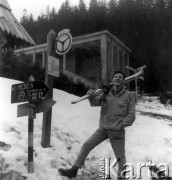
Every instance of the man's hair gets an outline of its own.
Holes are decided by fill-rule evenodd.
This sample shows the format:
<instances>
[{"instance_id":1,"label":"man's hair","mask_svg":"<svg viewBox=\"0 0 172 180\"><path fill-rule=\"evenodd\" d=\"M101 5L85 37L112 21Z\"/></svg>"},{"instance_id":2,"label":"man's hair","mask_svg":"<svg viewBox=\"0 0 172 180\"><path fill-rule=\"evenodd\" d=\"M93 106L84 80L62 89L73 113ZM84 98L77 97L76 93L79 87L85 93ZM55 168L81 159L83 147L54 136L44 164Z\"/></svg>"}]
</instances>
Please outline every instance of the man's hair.
<instances>
[{"instance_id":1,"label":"man's hair","mask_svg":"<svg viewBox=\"0 0 172 180\"><path fill-rule=\"evenodd\" d=\"M123 71L119 70L118 70L114 72L113 77L117 74L119 73L122 74L124 79L125 79L125 75Z\"/></svg>"}]
</instances>

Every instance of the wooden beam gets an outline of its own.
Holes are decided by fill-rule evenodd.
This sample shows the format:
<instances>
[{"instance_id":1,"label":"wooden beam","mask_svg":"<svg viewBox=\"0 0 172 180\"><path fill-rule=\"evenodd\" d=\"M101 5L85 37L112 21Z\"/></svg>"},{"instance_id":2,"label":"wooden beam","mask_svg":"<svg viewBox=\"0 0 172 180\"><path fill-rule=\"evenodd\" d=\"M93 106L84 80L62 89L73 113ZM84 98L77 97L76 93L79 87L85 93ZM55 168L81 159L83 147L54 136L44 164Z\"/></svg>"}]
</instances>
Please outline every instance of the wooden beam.
<instances>
[{"instance_id":1,"label":"wooden beam","mask_svg":"<svg viewBox=\"0 0 172 180\"><path fill-rule=\"evenodd\" d=\"M72 46L75 45L79 44L86 43L99 40L101 39L102 33L97 32L99 33L94 33L80 36L74 37L72 42Z\"/></svg>"},{"instance_id":2,"label":"wooden beam","mask_svg":"<svg viewBox=\"0 0 172 180\"><path fill-rule=\"evenodd\" d=\"M117 45L117 58L118 70L120 69L120 54L119 51L120 53L120 49Z\"/></svg>"},{"instance_id":3,"label":"wooden beam","mask_svg":"<svg viewBox=\"0 0 172 180\"><path fill-rule=\"evenodd\" d=\"M101 38L101 64L102 72L101 76L102 80L102 83L105 84L107 83L107 39L106 35L102 35Z\"/></svg>"},{"instance_id":4,"label":"wooden beam","mask_svg":"<svg viewBox=\"0 0 172 180\"><path fill-rule=\"evenodd\" d=\"M35 46L24 48L15 50L14 53L17 54L23 53L26 54L32 54L34 52L38 53L39 52L43 52L41 51L47 50L47 43L46 43L44 44L43 44Z\"/></svg>"},{"instance_id":5,"label":"wooden beam","mask_svg":"<svg viewBox=\"0 0 172 180\"><path fill-rule=\"evenodd\" d=\"M118 58L119 57L118 52L118 47L116 46L117 45L113 43L113 57L112 55L113 61L113 70L114 72L113 73L117 70L119 69L119 65Z\"/></svg>"},{"instance_id":6,"label":"wooden beam","mask_svg":"<svg viewBox=\"0 0 172 180\"><path fill-rule=\"evenodd\" d=\"M107 51L107 68L108 82L111 82L112 76L114 72L114 68L113 57L113 43L110 39L110 41L108 41L107 46L108 44Z\"/></svg>"},{"instance_id":7,"label":"wooden beam","mask_svg":"<svg viewBox=\"0 0 172 180\"><path fill-rule=\"evenodd\" d=\"M129 53L127 53L125 54L126 60L126 66L129 66ZM129 69L127 69L126 74L126 76L129 76Z\"/></svg>"},{"instance_id":8,"label":"wooden beam","mask_svg":"<svg viewBox=\"0 0 172 180\"><path fill-rule=\"evenodd\" d=\"M64 54L63 57L63 68L65 71L66 67L66 54Z\"/></svg>"},{"instance_id":9,"label":"wooden beam","mask_svg":"<svg viewBox=\"0 0 172 180\"><path fill-rule=\"evenodd\" d=\"M37 53L33 52L33 64L35 64L36 60L36 54Z\"/></svg>"},{"instance_id":10,"label":"wooden beam","mask_svg":"<svg viewBox=\"0 0 172 180\"><path fill-rule=\"evenodd\" d=\"M124 66L126 66L125 63L124 50L123 48L122 50L122 57L123 67L122 71L125 73L125 71L126 67Z\"/></svg>"},{"instance_id":11,"label":"wooden beam","mask_svg":"<svg viewBox=\"0 0 172 180\"><path fill-rule=\"evenodd\" d=\"M46 51L44 51L46 50L42 51L42 68L46 67L45 66L45 61L46 55Z\"/></svg>"},{"instance_id":12,"label":"wooden beam","mask_svg":"<svg viewBox=\"0 0 172 180\"><path fill-rule=\"evenodd\" d=\"M118 48L119 52L119 70L123 71L123 53L121 48Z\"/></svg>"}]
</instances>

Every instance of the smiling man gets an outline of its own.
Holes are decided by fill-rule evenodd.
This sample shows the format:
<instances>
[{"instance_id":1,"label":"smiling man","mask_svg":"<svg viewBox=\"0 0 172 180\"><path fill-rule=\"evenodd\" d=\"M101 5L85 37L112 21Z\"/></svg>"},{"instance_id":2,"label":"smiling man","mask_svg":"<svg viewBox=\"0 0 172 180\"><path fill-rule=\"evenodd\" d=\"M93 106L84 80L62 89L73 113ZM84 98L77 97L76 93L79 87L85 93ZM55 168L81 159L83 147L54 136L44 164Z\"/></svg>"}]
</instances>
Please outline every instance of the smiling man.
<instances>
[{"instance_id":1,"label":"smiling man","mask_svg":"<svg viewBox=\"0 0 172 180\"><path fill-rule=\"evenodd\" d=\"M91 150L96 146L105 140L109 138L112 147L117 160L118 160L118 179L123 179L121 171L126 170L124 166L126 162L125 151L125 127L131 126L135 119L135 101L133 96L131 92L126 89L124 85L125 79L125 74L121 71L116 71L113 76L112 81L113 85L111 89L99 95L95 96L93 95L96 90L89 90L87 94L92 96L89 100L91 106L101 106L100 119L99 123L99 127L96 131L83 145L74 165L69 169L59 169L59 173L63 176L71 177L76 177L78 169L82 167L84 163L86 158Z\"/></svg>"}]
</instances>

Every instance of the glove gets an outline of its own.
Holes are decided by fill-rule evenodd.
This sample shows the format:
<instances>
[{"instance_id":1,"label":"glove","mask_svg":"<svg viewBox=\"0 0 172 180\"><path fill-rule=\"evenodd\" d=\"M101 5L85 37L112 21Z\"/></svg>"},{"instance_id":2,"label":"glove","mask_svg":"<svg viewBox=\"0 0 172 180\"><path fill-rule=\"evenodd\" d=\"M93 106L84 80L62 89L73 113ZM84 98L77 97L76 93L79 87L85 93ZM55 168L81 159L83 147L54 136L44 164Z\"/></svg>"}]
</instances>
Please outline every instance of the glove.
<instances>
[{"instance_id":1,"label":"glove","mask_svg":"<svg viewBox=\"0 0 172 180\"><path fill-rule=\"evenodd\" d=\"M95 92L95 90L90 89L87 93L88 96L93 96Z\"/></svg>"},{"instance_id":2,"label":"glove","mask_svg":"<svg viewBox=\"0 0 172 180\"><path fill-rule=\"evenodd\" d=\"M112 87L114 85L112 83L107 85L102 85L101 88L103 89L104 93L108 93Z\"/></svg>"}]
</instances>

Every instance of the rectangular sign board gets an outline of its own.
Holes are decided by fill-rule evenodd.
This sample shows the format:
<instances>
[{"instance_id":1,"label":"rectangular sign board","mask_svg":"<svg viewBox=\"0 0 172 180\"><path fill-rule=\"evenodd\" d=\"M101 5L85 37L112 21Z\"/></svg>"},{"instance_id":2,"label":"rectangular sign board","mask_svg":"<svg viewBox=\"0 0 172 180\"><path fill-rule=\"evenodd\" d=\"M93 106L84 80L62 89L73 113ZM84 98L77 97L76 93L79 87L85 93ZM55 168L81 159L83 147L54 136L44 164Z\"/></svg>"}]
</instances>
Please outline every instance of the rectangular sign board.
<instances>
[{"instance_id":1,"label":"rectangular sign board","mask_svg":"<svg viewBox=\"0 0 172 180\"><path fill-rule=\"evenodd\" d=\"M17 84L12 85L11 92L11 103L19 103L23 102L32 101L42 100L45 96L49 90L49 88L45 85L43 81L34 81L30 82Z\"/></svg>"},{"instance_id":2,"label":"rectangular sign board","mask_svg":"<svg viewBox=\"0 0 172 180\"><path fill-rule=\"evenodd\" d=\"M59 77L59 59L51 56L48 56L48 74L56 77Z\"/></svg>"},{"instance_id":3,"label":"rectangular sign board","mask_svg":"<svg viewBox=\"0 0 172 180\"><path fill-rule=\"evenodd\" d=\"M46 99L46 97L44 100L40 101L34 103L35 107L34 110L34 114L40 113L42 112L46 112L57 102L55 101L50 99ZM29 116L28 115L28 103L24 103L26 104L22 104L18 105L17 112L17 117Z\"/></svg>"}]
</instances>

